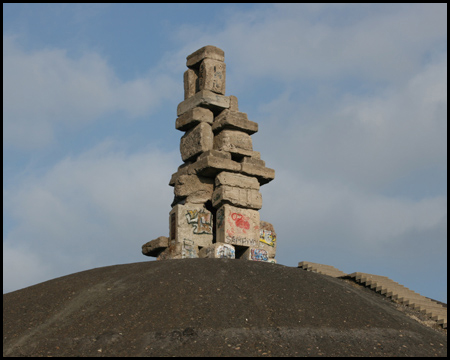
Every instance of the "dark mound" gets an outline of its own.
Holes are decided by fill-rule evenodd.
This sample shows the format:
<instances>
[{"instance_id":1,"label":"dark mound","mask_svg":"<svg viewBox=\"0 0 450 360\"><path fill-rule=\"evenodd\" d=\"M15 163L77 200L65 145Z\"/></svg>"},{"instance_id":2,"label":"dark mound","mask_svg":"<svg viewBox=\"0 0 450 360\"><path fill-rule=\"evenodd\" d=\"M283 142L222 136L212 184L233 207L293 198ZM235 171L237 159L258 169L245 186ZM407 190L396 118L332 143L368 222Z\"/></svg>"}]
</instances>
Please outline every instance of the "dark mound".
<instances>
[{"instance_id":1,"label":"dark mound","mask_svg":"<svg viewBox=\"0 0 450 360\"><path fill-rule=\"evenodd\" d=\"M3 295L3 355L16 356L286 356L447 356L447 336L415 321L396 309L394 305L376 294L354 287L345 281L280 265L239 260L213 259L184 259L137 263L93 269L52 280L24 289Z\"/></svg>"}]
</instances>

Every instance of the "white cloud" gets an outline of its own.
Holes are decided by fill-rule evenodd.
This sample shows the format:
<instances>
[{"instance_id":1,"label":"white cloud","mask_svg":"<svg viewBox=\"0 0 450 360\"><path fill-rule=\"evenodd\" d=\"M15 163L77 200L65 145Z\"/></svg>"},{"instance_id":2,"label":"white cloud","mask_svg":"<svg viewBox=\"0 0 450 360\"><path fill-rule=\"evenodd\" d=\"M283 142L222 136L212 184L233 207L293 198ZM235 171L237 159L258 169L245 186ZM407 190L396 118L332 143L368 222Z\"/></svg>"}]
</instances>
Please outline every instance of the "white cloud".
<instances>
[{"instance_id":1,"label":"white cloud","mask_svg":"<svg viewBox=\"0 0 450 360\"><path fill-rule=\"evenodd\" d=\"M168 215L173 195L172 188L167 185L171 175L176 169L179 154L165 154L154 150L128 155L117 149L117 144L105 143L75 158L68 157L59 162L43 175L30 177L10 189L4 190L4 211L14 218L16 224L4 237L4 256L10 256L8 262L4 264L4 288L9 289L35 282L77 271L104 265L148 260L140 252L140 248L145 242L162 235L168 236ZM28 277L25 270L31 267L36 269L35 275ZM25 271L16 271L22 267Z\"/></svg>"},{"instance_id":2,"label":"white cloud","mask_svg":"<svg viewBox=\"0 0 450 360\"><path fill-rule=\"evenodd\" d=\"M69 57L64 49L44 49L36 51L25 51L18 45L13 37L3 36L3 118L4 144L11 147L31 149L47 145L53 138L54 129L56 125L68 126L72 130L98 119L102 116L122 110L126 116L133 117L149 114L165 99L170 98L171 92L176 86L174 81L164 74L152 75L127 81L120 81L109 64L99 55L91 51L76 59Z\"/></svg>"},{"instance_id":3,"label":"white cloud","mask_svg":"<svg viewBox=\"0 0 450 360\"><path fill-rule=\"evenodd\" d=\"M230 16L223 29L211 30L202 35L196 31L195 27L189 29L189 33L197 33L190 41L185 38L186 31L180 30L180 38L185 40L186 45L179 52L183 54L187 54L207 44L218 46L226 50L226 62L235 64L226 80L236 89L247 92L252 84L249 80L262 78L291 83L313 79L317 82L324 80L328 82L344 79L349 76L357 77L359 81L389 82L403 79L419 69L424 60L437 45L445 46L447 25L446 8L443 4L408 4L381 6L374 4L325 5L315 6L300 4L281 4L273 6L267 6L248 12L237 12Z\"/></svg>"}]
</instances>

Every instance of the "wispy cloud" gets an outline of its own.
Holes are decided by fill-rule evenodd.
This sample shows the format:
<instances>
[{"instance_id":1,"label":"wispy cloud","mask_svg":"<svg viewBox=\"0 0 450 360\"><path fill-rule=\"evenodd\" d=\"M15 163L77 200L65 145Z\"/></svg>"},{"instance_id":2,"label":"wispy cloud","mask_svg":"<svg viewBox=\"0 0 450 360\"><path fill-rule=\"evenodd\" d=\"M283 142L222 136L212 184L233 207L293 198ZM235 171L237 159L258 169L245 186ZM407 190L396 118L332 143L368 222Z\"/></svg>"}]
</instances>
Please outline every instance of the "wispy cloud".
<instances>
[{"instance_id":1,"label":"wispy cloud","mask_svg":"<svg viewBox=\"0 0 450 360\"><path fill-rule=\"evenodd\" d=\"M3 111L4 143L8 147L31 149L44 147L52 141L56 126L65 126L71 129L79 128L88 123L98 120L103 116L121 111L128 117L136 117L150 114L165 99L169 98L176 84L169 76L162 74L151 75L127 81L121 81L106 60L94 52L89 52L76 59L69 57L65 49L47 49L28 51L22 49L11 36L3 36Z\"/></svg>"}]
</instances>

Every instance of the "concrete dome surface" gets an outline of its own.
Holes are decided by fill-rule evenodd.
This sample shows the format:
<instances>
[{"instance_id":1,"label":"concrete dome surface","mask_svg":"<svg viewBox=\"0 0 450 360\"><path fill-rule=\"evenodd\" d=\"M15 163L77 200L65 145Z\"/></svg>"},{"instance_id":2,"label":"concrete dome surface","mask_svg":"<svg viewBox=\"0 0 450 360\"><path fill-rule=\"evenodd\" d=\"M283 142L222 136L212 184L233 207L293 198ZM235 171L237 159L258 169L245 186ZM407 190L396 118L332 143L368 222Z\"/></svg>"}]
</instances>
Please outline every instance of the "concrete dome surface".
<instances>
[{"instance_id":1,"label":"concrete dome surface","mask_svg":"<svg viewBox=\"0 0 450 360\"><path fill-rule=\"evenodd\" d=\"M3 356L447 356L447 334L425 326L396 309L395 304L373 292L357 287L346 281L277 264L229 259L183 259L177 260L154 261L102 267L65 276L3 295Z\"/></svg>"}]
</instances>

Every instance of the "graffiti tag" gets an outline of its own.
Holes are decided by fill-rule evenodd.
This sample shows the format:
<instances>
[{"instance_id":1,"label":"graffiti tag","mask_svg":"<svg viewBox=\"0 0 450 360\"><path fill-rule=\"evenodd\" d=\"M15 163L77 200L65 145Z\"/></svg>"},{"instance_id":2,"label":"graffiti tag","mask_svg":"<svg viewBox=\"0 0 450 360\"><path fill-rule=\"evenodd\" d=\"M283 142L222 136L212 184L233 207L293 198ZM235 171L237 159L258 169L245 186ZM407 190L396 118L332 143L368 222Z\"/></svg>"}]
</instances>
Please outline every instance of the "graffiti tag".
<instances>
[{"instance_id":1,"label":"graffiti tag","mask_svg":"<svg viewBox=\"0 0 450 360\"><path fill-rule=\"evenodd\" d=\"M260 242L262 242L268 245L273 247L275 246L276 238L272 232L272 231L261 229L260 232Z\"/></svg>"},{"instance_id":2,"label":"graffiti tag","mask_svg":"<svg viewBox=\"0 0 450 360\"><path fill-rule=\"evenodd\" d=\"M204 210L203 208L199 210L187 210L186 215L187 223L192 225L194 229L193 232L195 234L212 234L212 217L211 213Z\"/></svg>"},{"instance_id":3,"label":"graffiti tag","mask_svg":"<svg viewBox=\"0 0 450 360\"><path fill-rule=\"evenodd\" d=\"M268 259L268 255L266 250L260 249L251 249L251 260L258 261L267 261Z\"/></svg>"}]
</instances>

